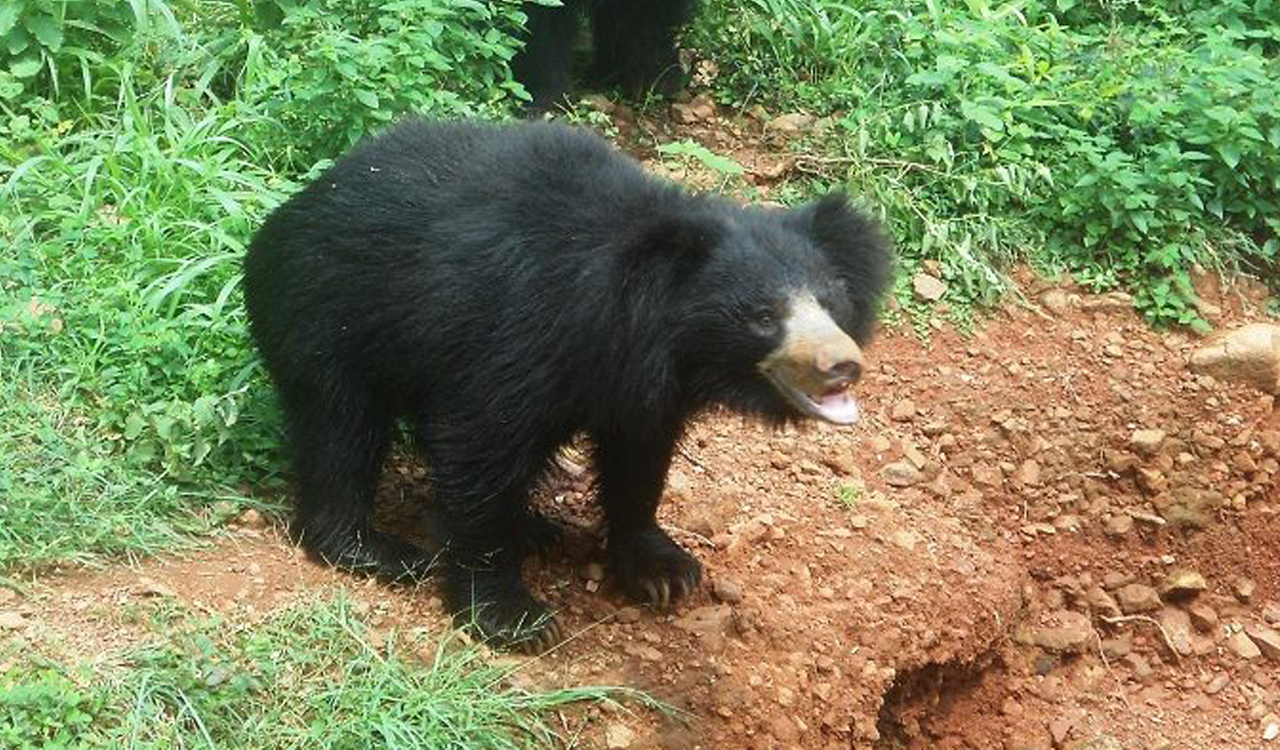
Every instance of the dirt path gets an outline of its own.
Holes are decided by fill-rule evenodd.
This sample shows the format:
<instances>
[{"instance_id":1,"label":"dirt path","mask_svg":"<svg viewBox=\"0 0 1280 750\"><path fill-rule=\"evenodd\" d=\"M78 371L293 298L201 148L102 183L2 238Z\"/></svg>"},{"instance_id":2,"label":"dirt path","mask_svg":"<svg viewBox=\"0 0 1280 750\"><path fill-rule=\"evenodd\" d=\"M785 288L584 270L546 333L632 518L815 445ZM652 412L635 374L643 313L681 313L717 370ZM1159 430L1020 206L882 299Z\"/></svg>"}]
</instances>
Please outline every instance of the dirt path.
<instances>
[{"instance_id":1,"label":"dirt path","mask_svg":"<svg viewBox=\"0 0 1280 750\"><path fill-rule=\"evenodd\" d=\"M551 561L530 564L529 577L577 636L521 674L539 684L619 683L645 688L691 713L688 726L650 714L587 712L587 747L991 747L1154 748L1257 747L1280 710L1280 652L1268 640L1280 620L1279 417L1272 398L1190 375L1183 364L1195 340L1151 332L1126 309L1086 294L1052 317L1013 307L968 339L940 330L927 346L901 331L882 338L863 392L867 420L854 431L821 426L779 434L721 415L695 425L671 478L664 520L706 562L709 582L695 598L670 614L627 608L611 586L592 540L597 518L585 487L566 486L540 503L573 533ZM42 579L27 597L6 603L25 619L25 638L97 659L143 635L135 610L172 597L199 610L252 619L319 589L348 587L375 624L391 628L444 628L445 620L431 583L418 590L380 588L317 568L252 517L226 541L200 556ZM399 505L422 493L410 467L397 467L384 484L384 498ZM1253 315L1247 304L1228 294L1218 300L1228 319ZM1156 593L1175 571L1183 571L1183 599ZM1264 653L1243 646L1241 628Z\"/></svg>"}]
</instances>

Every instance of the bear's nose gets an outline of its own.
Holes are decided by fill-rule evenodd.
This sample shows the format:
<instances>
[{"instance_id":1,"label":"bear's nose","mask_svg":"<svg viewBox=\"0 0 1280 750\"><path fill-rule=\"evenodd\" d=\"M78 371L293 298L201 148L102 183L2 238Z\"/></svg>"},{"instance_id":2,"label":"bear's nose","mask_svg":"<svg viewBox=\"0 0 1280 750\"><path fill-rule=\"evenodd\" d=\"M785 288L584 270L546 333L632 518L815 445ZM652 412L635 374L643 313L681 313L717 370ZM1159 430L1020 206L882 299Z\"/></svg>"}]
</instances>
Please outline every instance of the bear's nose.
<instances>
[{"instance_id":1,"label":"bear's nose","mask_svg":"<svg viewBox=\"0 0 1280 750\"><path fill-rule=\"evenodd\" d=\"M823 375L833 380L838 379L850 383L855 383L860 379L862 372L862 363L855 359L843 359L832 363L822 368Z\"/></svg>"}]
</instances>

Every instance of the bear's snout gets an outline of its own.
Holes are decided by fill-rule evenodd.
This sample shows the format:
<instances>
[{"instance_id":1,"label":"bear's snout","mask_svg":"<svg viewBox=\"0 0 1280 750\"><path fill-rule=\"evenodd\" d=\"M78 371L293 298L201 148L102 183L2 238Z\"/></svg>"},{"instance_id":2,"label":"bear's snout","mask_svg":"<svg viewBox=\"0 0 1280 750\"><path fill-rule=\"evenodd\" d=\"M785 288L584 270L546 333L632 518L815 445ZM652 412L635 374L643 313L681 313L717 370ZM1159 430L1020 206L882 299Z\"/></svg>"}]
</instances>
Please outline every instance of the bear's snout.
<instances>
[{"instance_id":1,"label":"bear's snout","mask_svg":"<svg viewBox=\"0 0 1280 750\"><path fill-rule=\"evenodd\" d=\"M811 294L799 294L791 300L789 313L784 322L784 337L780 345L760 363L760 369L786 401L802 413L839 424L853 424L860 418L860 410L849 389L859 379L864 368L863 354L857 343L837 325L829 314Z\"/></svg>"}]
</instances>

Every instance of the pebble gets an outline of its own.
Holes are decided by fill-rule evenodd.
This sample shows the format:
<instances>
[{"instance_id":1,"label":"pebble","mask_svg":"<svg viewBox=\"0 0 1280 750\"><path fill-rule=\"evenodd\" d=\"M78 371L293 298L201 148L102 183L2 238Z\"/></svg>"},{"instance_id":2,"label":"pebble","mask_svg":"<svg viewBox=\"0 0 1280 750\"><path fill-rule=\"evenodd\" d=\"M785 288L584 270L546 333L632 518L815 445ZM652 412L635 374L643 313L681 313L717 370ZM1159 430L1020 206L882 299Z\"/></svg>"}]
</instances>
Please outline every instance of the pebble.
<instances>
[{"instance_id":1,"label":"pebble","mask_svg":"<svg viewBox=\"0 0 1280 750\"><path fill-rule=\"evenodd\" d=\"M924 481L924 474L908 461L897 461L884 466L881 472L881 476L888 485L895 487L908 487L916 485Z\"/></svg>"},{"instance_id":2,"label":"pebble","mask_svg":"<svg viewBox=\"0 0 1280 750\"><path fill-rule=\"evenodd\" d=\"M264 528L267 524L265 517L257 510L252 508L243 512L237 519L237 525L247 528Z\"/></svg>"},{"instance_id":3,"label":"pebble","mask_svg":"<svg viewBox=\"0 0 1280 750\"><path fill-rule=\"evenodd\" d=\"M1256 589L1256 584L1252 579L1246 578L1237 578L1233 585L1233 592L1238 600L1244 603L1250 602Z\"/></svg>"},{"instance_id":4,"label":"pebble","mask_svg":"<svg viewBox=\"0 0 1280 750\"><path fill-rule=\"evenodd\" d=\"M605 738L606 746L612 750L624 750L630 747L636 738L636 733L624 724L620 723L612 723L605 729Z\"/></svg>"},{"instance_id":5,"label":"pebble","mask_svg":"<svg viewBox=\"0 0 1280 750\"><path fill-rule=\"evenodd\" d=\"M1230 676L1225 673L1221 673L1208 683L1204 689L1205 693L1212 696L1217 694L1229 684L1230 680Z\"/></svg>"},{"instance_id":6,"label":"pebble","mask_svg":"<svg viewBox=\"0 0 1280 750\"><path fill-rule=\"evenodd\" d=\"M743 597L743 589L741 585L733 579L722 577L716 577L712 582L712 592L716 599L727 604L735 604L741 602Z\"/></svg>"},{"instance_id":7,"label":"pebble","mask_svg":"<svg viewBox=\"0 0 1280 750\"><path fill-rule=\"evenodd\" d=\"M1116 593L1116 599L1121 611L1127 614L1133 614L1154 611L1161 608L1161 601L1155 589L1145 585L1136 583L1132 583L1120 588Z\"/></svg>"},{"instance_id":8,"label":"pebble","mask_svg":"<svg viewBox=\"0 0 1280 750\"><path fill-rule=\"evenodd\" d=\"M1130 446L1141 455L1150 457L1156 454L1165 440L1166 434L1163 430L1155 429L1142 429L1134 431L1130 439Z\"/></svg>"},{"instance_id":9,"label":"pebble","mask_svg":"<svg viewBox=\"0 0 1280 750\"><path fill-rule=\"evenodd\" d=\"M1183 599L1192 597L1207 589L1207 583L1203 575L1196 571L1183 569L1171 570L1160 586L1160 594L1167 599Z\"/></svg>"},{"instance_id":10,"label":"pebble","mask_svg":"<svg viewBox=\"0 0 1280 750\"><path fill-rule=\"evenodd\" d=\"M1208 605L1203 603L1197 603L1188 607L1188 612L1191 619L1192 623L1199 631L1207 633L1212 631L1217 627L1219 620L1216 611Z\"/></svg>"},{"instance_id":11,"label":"pebble","mask_svg":"<svg viewBox=\"0 0 1280 750\"><path fill-rule=\"evenodd\" d=\"M1063 654L1081 654L1094 643L1095 634L1088 617L1080 613L1069 611L1063 611L1055 614L1054 618L1060 623L1058 626L1037 628L1032 637L1034 643L1047 651Z\"/></svg>"},{"instance_id":12,"label":"pebble","mask_svg":"<svg viewBox=\"0 0 1280 750\"><path fill-rule=\"evenodd\" d=\"M1261 656L1261 651L1255 642L1245 632L1237 632L1227 639L1227 645L1230 650L1238 656L1246 660L1252 660Z\"/></svg>"},{"instance_id":13,"label":"pebble","mask_svg":"<svg viewBox=\"0 0 1280 750\"><path fill-rule=\"evenodd\" d=\"M905 422L911 421L917 414L917 408L913 401L909 399L904 399L893 406L891 413L891 417L894 421Z\"/></svg>"},{"instance_id":14,"label":"pebble","mask_svg":"<svg viewBox=\"0 0 1280 750\"><path fill-rule=\"evenodd\" d=\"M1107 535L1114 537L1120 537L1126 535L1133 529L1134 523L1133 517L1127 514L1121 513L1110 516L1106 521L1104 530Z\"/></svg>"},{"instance_id":15,"label":"pebble","mask_svg":"<svg viewBox=\"0 0 1280 750\"><path fill-rule=\"evenodd\" d=\"M28 624L25 618L19 612L0 612L0 629L7 630L19 630L25 628Z\"/></svg>"},{"instance_id":16,"label":"pebble","mask_svg":"<svg viewBox=\"0 0 1280 750\"><path fill-rule=\"evenodd\" d=\"M928 302L935 302L941 299L947 292L947 285L939 279L929 274L921 272L915 275L912 281L914 293L920 300Z\"/></svg>"},{"instance_id":17,"label":"pebble","mask_svg":"<svg viewBox=\"0 0 1280 750\"><path fill-rule=\"evenodd\" d=\"M1262 654L1272 661L1280 661L1280 634L1268 627L1256 624L1247 624L1245 628L1245 632Z\"/></svg>"},{"instance_id":18,"label":"pebble","mask_svg":"<svg viewBox=\"0 0 1280 750\"><path fill-rule=\"evenodd\" d=\"M1280 735L1280 721L1274 721L1267 724L1263 732L1263 740L1269 742L1276 740Z\"/></svg>"}]
</instances>

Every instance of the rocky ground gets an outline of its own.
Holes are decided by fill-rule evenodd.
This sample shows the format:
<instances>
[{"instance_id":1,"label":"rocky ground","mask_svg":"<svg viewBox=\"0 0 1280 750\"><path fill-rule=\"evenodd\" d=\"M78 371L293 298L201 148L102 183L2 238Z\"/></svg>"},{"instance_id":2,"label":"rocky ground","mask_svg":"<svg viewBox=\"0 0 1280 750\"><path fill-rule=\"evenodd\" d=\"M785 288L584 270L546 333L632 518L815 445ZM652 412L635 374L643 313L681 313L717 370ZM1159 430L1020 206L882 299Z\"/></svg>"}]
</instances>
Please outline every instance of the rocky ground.
<instances>
[{"instance_id":1,"label":"rocky ground","mask_svg":"<svg viewBox=\"0 0 1280 750\"><path fill-rule=\"evenodd\" d=\"M619 748L966 747L979 748L1280 748L1280 408L1280 343L1253 329L1255 358L1242 360L1235 342L1195 357L1211 340L1153 331L1135 316L1127 299L1021 275L1026 302L1008 304L967 336L936 320L926 339L901 327L887 331L870 351L871 365L861 391L866 419L853 430L820 425L777 433L728 415L712 415L693 426L672 472L662 519L705 563L708 582L693 599L666 613L627 606L614 589L597 545L599 516L591 502L590 476L571 471L554 481L538 506L570 531L565 547L529 565L528 580L560 613L571 640L512 676L531 685L610 683L642 687L680 710L673 717L633 706L592 706L564 719L570 746ZM210 553L93 573L76 572L40 579L24 597L0 588L0 625L34 642L93 656L142 636L127 609L172 597L194 608L253 619L319 588L348 587L369 619L386 631L447 627L432 583L414 591L361 583L311 565L253 511ZM1220 331L1266 321L1266 290L1245 281L1229 287L1204 279L1205 313ZM424 499L423 468L401 461L388 472L382 492L392 514ZM739 155L765 185L790 164L785 157ZM923 305L932 303L935 279L916 284Z\"/></svg>"}]
</instances>

